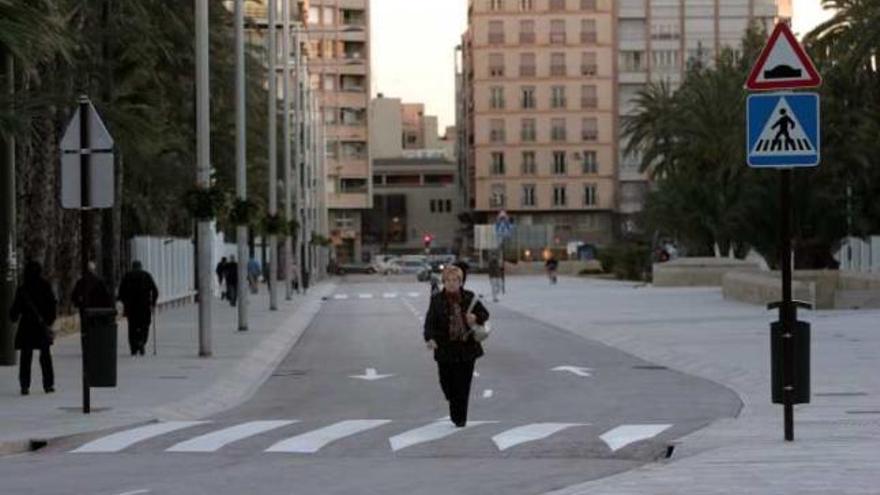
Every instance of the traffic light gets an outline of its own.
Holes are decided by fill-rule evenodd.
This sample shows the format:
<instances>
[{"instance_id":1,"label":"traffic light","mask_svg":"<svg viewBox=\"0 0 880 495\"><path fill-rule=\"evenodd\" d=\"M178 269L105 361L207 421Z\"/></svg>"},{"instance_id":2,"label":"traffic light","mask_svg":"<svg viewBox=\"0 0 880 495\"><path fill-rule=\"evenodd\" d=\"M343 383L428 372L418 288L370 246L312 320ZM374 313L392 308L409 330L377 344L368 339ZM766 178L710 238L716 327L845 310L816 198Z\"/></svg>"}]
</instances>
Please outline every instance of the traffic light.
<instances>
[{"instance_id":1,"label":"traffic light","mask_svg":"<svg viewBox=\"0 0 880 495\"><path fill-rule=\"evenodd\" d=\"M431 245L433 238L434 237L430 234L426 234L423 236L423 240L425 249L430 249Z\"/></svg>"}]
</instances>

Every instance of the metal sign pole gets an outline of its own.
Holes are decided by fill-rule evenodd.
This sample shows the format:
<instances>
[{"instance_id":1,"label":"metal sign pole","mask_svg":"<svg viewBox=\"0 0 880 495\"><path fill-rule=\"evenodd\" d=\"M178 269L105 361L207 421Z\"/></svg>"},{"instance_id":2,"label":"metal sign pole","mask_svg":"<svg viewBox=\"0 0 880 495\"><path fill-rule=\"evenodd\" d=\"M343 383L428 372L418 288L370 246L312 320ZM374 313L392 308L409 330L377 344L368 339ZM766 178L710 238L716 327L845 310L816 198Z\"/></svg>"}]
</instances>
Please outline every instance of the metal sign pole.
<instances>
[{"instance_id":1,"label":"metal sign pole","mask_svg":"<svg viewBox=\"0 0 880 495\"><path fill-rule=\"evenodd\" d=\"M792 295L791 236L791 218L792 214L791 201L791 184L792 170L785 169L780 171L781 234L782 294L781 320L783 327L783 369L784 435L786 441L793 441L794 437L793 411L794 363L793 335L796 317Z\"/></svg>"},{"instance_id":2,"label":"metal sign pole","mask_svg":"<svg viewBox=\"0 0 880 495\"><path fill-rule=\"evenodd\" d=\"M79 102L80 118L80 194L81 236L81 266L82 298L80 308L80 315L82 358L83 414L90 414L90 390L88 370L88 329L85 307L89 298L90 288L88 273L88 267L92 233L90 202L91 161L90 150L89 119L89 102L87 97L82 95Z\"/></svg>"}]
</instances>

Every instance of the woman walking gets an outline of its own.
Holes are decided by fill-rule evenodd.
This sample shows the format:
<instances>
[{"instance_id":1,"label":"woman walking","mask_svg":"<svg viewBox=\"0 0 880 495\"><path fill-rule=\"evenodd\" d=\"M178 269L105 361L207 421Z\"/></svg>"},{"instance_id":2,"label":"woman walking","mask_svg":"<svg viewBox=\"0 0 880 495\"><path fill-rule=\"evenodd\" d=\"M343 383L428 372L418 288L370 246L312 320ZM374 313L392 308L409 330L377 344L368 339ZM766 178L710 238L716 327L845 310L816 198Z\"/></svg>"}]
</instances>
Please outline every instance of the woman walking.
<instances>
[{"instance_id":1,"label":"woman walking","mask_svg":"<svg viewBox=\"0 0 880 495\"><path fill-rule=\"evenodd\" d=\"M19 321L18 328L15 339L15 348L20 350L20 369L19 378L22 395L28 395L31 381L31 364L34 350L40 349L39 361L41 366L43 386L46 393L54 392L54 374L50 348L53 343L52 325L56 318L56 299L49 284L42 276L42 267L38 262L29 261L24 268L22 285L17 289L9 315L12 322Z\"/></svg>"},{"instance_id":2,"label":"woman walking","mask_svg":"<svg viewBox=\"0 0 880 495\"><path fill-rule=\"evenodd\" d=\"M467 419L468 402L475 361L484 354L481 344L474 339L471 326L484 324L489 319L489 313L479 300L474 304L472 313L467 311L475 297L473 292L463 289L464 272L457 266L448 266L442 271L443 290L432 296L424 327L424 339L428 348L434 351L434 358L437 363L441 388L449 404L450 419L458 427L465 427Z\"/></svg>"}]
</instances>

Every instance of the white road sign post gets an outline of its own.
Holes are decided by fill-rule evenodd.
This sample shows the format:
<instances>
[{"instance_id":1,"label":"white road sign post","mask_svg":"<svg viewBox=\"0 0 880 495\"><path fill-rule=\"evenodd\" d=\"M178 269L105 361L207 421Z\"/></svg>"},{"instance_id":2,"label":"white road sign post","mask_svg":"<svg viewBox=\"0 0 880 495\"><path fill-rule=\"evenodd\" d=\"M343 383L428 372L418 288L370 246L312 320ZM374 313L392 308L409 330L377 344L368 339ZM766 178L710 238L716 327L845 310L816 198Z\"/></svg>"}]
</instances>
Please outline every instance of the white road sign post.
<instances>
[{"instance_id":1,"label":"white road sign post","mask_svg":"<svg viewBox=\"0 0 880 495\"><path fill-rule=\"evenodd\" d=\"M81 276L84 299L90 292L88 270L88 265L91 258L90 247L92 243L92 209L112 207L114 202L113 140L88 97L84 95L79 98L79 106L68 125L60 144L61 158L61 204L64 209L79 209L81 214ZM82 357L83 413L90 414L90 384L88 370L88 329L86 324L85 303L80 310Z\"/></svg>"}]
</instances>

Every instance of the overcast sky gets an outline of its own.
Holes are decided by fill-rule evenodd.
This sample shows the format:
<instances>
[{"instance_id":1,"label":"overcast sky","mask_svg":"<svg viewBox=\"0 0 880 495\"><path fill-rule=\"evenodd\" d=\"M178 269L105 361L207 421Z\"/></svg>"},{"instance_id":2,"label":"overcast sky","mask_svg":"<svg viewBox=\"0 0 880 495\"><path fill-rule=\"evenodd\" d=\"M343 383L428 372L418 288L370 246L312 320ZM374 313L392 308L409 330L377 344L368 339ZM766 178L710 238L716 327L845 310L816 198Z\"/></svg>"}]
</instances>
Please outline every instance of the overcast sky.
<instances>
[{"instance_id":1,"label":"overcast sky","mask_svg":"<svg viewBox=\"0 0 880 495\"><path fill-rule=\"evenodd\" d=\"M372 32L372 97L381 91L385 96L402 98L405 102L426 103L426 113L438 116L441 135L446 125L454 125L454 48L460 41L460 36L466 28L467 0L371 0ZM829 13L821 9L821 0L793 0L794 15L793 30L801 35L828 17Z\"/></svg>"}]
</instances>

